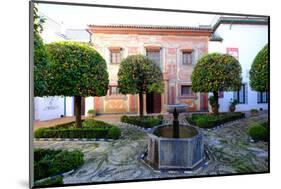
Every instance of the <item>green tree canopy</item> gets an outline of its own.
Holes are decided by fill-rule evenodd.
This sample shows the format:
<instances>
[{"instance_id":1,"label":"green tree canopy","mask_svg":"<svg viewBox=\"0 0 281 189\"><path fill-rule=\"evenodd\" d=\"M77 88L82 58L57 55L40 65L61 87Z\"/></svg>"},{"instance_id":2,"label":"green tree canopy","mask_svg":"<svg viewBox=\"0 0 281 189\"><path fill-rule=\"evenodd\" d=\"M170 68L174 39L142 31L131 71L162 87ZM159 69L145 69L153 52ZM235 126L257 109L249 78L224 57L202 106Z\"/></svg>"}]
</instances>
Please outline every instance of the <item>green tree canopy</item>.
<instances>
[{"instance_id":1,"label":"green tree canopy","mask_svg":"<svg viewBox=\"0 0 281 189\"><path fill-rule=\"evenodd\" d=\"M38 33L34 33L34 96L46 96L48 95L47 88L47 77L46 79L47 72L49 65L50 57L48 52L42 40L42 39Z\"/></svg>"},{"instance_id":2,"label":"green tree canopy","mask_svg":"<svg viewBox=\"0 0 281 189\"><path fill-rule=\"evenodd\" d=\"M109 81L106 63L102 56L92 48L90 46L76 42L53 42L55 43L47 44L47 48L51 56L51 62L49 71L48 76L48 95L51 96L63 95L64 96L75 96L76 117L76 121L77 127L81 127L81 97L94 96L102 96L106 95L108 88Z\"/></svg>"},{"instance_id":3,"label":"green tree canopy","mask_svg":"<svg viewBox=\"0 0 281 189\"><path fill-rule=\"evenodd\" d=\"M256 56L251 67L250 72L250 85L253 90L258 91L268 91L269 87L269 71L268 52L268 45L266 45Z\"/></svg>"},{"instance_id":4,"label":"green tree canopy","mask_svg":"<svg viewBox=\"0 0 281 189\"><path fill-rule=\"evenodd\" d=\"M34 32L37 33L41 33L43 30L43 24L44 24L46 19L43 17L38 15L38 10L37 5L35 2L33 8L33 12L34 26L33 24L34 28Z\"/></svg>"},{"instance_id":5,"label":"green tree canopy","mask_svg":"<svg viewBox=\"0 0 281 189\"><path fill-rule=\"evenodd\" d=\"M140 102L140 115L143 116L143 94L152 92L156 92L161 93L163 90L163 76L160 67L152 60L142 55L132 55L121 61L120 68L118 74L118 85L122 94L139 94Z\"/></svg>"},{"instance_id":6,"label":"green tree canopy","mask_svg":"<svg viewBox=\"0 0 281 189\"><path fill-rule=\"evenodd\" d=\"M199 59L193 71L191 79L192 79L192 90L195 92L213 92L215 100L215 109L216 109L214 113L218 113L218 91L232 91L239 90L242 84L241 67L239 62L232 56L227 54L212 53L206 55Z\"/></svg>"},{"instance_id":7,"label":"green tree canopy","mask_svg":"<svg viewBox=\"0 0 281 189\"><path fill-rule=\"evenodd\" d=\"M46 75L48 67L49 61L49 55L47 50L40 35L40 34L43 30L43 23L46 22L44 18L38 15L38 11L37 6L35 3L33 7L34 27L34 56L34 79L33 77L34 85L34 96L43 96L47 95L47 80Z\"/></svg>"}]
</instances>

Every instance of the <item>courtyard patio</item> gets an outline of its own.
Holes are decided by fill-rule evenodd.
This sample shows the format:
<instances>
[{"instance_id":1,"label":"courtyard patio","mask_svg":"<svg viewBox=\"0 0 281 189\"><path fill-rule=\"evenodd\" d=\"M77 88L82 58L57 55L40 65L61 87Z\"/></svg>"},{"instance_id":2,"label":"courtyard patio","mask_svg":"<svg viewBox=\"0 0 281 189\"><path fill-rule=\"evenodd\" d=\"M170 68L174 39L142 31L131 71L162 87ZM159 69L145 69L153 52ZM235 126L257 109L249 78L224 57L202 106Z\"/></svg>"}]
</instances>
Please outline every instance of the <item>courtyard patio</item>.
<instances>
[{"instance_id":1,"label":"courtyard patio","mask_svg":"<svg viewBox=\"0 0 281 189\"><path fill-rule=\"evenodd\" d=\"M196 170L190 171L157 171L148 166L141 160L141 156L147 147L148 141L148 136L146 131L120 122L118 118L111 120L108 118L103 120L114 124L121 128L122 134L120 139L111 141L34 141L34 148L41 148L75 150L81 150L84 154L85 162L83 166L73 172L63 177L64 184L79 183L85 183L124 180L148 179L189 176L212 175L243 173L247 173L268 172L268 142L251 142L247 133L249 127L252 123L268 121L268 112L264 111L256 116L251 116L246 113L246 118L233 122L225 124L221 127L209 130L201 130L204 136L205 149L208 159L204 165ZM186 120L182 119L179 121L183 122Z\"/></svg>"}]
</instances>

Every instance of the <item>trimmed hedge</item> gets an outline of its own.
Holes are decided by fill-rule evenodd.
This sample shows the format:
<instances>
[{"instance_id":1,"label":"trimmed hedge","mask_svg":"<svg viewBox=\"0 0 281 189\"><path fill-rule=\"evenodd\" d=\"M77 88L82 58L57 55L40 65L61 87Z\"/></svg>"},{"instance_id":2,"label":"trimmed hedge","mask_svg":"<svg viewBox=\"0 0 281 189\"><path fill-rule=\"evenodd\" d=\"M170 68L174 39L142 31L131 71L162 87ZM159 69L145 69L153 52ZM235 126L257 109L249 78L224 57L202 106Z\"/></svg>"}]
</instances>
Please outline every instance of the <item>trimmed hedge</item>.
<instances>
[{"instance_id":1,"label":"trimmed hedge","mask_svg":"<svg viewBox=\"0 0 281 189\"><path fill-rule=\"evenodd\" d=\"M246 117L245 116L245 114L240 112L236 112L232 113L222 113L218 115L208 114L192 114L191 117L187 117L186 119L190 124L195 125L202 128L212 128L227 122L232 121Z\"/></svg>"},{"instance_id":2,"label":"trimmed hedge","mask_svg":"<svg viewBox=\"0 0 281 189\"><path fill-rule=\"evenodd\" d=\"M42 186L55 186L62 185L63 183L63 177L61 176L57 176L55 177L51 177L46 179L46 180L33 183L35 184L33 185L37 187Z\"/></svg>"},{"instance_id":3,"label":"trimmed hedge","mask_svg":"<svg viewBox=\"0 0 281 189\"><path fill-rule=\"evenodd\" d=\"M267 122L263 123L255 123L251 125L249 131L248 129L248 134L250 135L253 140L258 141L268 141L269 137L269 133L268 124Z\"/></svg>"},{"instance_id":4,"label":"trimmed hedge","mask_svg":"<svg viewBox=\"0 0 281 189\"><path fill-rule=\"evenodd\" d=\"M125 115L121 117L121 122L127 123L139 126L145 128L151 128L157 125L158 125L162 124L163 118L163 116L162 115L154 116L142 116L144 117L136 116L127 116Z\"/></svg>"},{"instance_id":5,"label":"trimmed hedge","mask_svg":"<svg viewBox=\"0 0 281 189\"><path fill-rule=\"evenodd\" d=\"M80 166L84 164L84 156L82 152L78 151L53 150L47 149L35 149L34 152L34 181L38 180L52 176L55 176L69 171L73 169L77 169Z\"/></svg>"},{"instance_id":6,"label":"trimmed hedge","mask_svg":"<svg viewBox=\"0 0 281 189\"><path fill-rule=\"evenodd\" d=\"M104 138L117 139L121 136L121 132L119 128L115 126L101 121L97 121L92 119L89 119L82 122L82 128L76 128L75 126L75 122L73 122L65 124L61 124L54 127L48 128L41 128L37 129L34 133L34 137L37 138Z\"/></svg>"},{"instance_id":7,"label":"trimmed hedge","mask_svg":"<svg viewBox=\"0 0 281 189\"><path fill-rule=\"evenodd\" d=\"M111 127L108 131L108 136L107 134L108 138L114 139L118 139L120 137L121 133L120 129L117 127Z\"/></svg>"}]
</instances>

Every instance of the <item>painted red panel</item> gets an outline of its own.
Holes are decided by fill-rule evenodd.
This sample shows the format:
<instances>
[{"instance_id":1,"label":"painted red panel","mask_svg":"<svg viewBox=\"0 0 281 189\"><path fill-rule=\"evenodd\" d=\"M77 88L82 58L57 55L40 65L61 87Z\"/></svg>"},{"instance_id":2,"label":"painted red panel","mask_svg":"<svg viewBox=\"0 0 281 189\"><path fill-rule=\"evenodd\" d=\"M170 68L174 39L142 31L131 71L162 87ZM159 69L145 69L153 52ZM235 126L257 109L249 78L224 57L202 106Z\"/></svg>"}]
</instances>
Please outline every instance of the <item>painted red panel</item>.
<instances>
[{"instance_id":1,"label":"painted red panel","mask_svg":"<svg viewBox=\"0 0 281 189\"><path fill-rule=\"evenodd\" d=\"M130 95L130 112L135 112L135 96L134 95Z\"/></svg>"},{"instance_id":2,"label":"painted red panel","mask_svg":"<svg viewBox=\"0 0 281 189\"><path fill-rule=\"evenodd\" d=\"M94 103L95 111L98 112L100 111L100 98L98 97L94 97Z\"/></svg>"},{"instance_id":3,"label":"painted red panel","mask_svg":"<svg viewBox=\"0 0 281 189\"><path fill-rule=\"evenodd\" d=\"M234 57L238 60L239 60L239 53L238 48L226 48L226 53L233 56Z\"/></svg>"},{"instance_id":4,"label":"painted red panel","mask_svg":"<svg viewBox=\"0 0 281 189\"><path fill-rule=\"evenodd\" d=\"M174 86L173 86L169 88L169 104L175 104L176 90Z\"/></svg>"}]
</instances>

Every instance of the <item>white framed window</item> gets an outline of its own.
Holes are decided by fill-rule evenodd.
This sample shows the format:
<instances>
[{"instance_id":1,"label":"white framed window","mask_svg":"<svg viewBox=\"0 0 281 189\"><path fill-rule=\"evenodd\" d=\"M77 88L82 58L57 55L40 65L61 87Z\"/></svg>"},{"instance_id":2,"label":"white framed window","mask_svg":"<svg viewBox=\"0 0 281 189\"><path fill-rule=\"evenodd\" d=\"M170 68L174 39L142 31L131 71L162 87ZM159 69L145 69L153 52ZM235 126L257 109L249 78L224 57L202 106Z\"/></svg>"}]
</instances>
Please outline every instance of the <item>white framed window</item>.
<instances>
[{"instance_id":1,"label":"white framed window","mask_svg":"<svg viewBox=\"0 0 281 189\"><path fill-rule=\"evenodd\" d=\"M191 65L193 61L192 58L193 60L192 55L192 51L182 51L182 65Z\"/></svg>"},{"instance_id":2,"label":"white framed window","mask_svg":"<svg viewBox=\"0 0 281 189\"><path fill-rule=\"evenodd\" d=\"M149 59L153 60L156 64L160 65L160 49L146 49L146 55Z\"/></svg>"}]
</instances>

